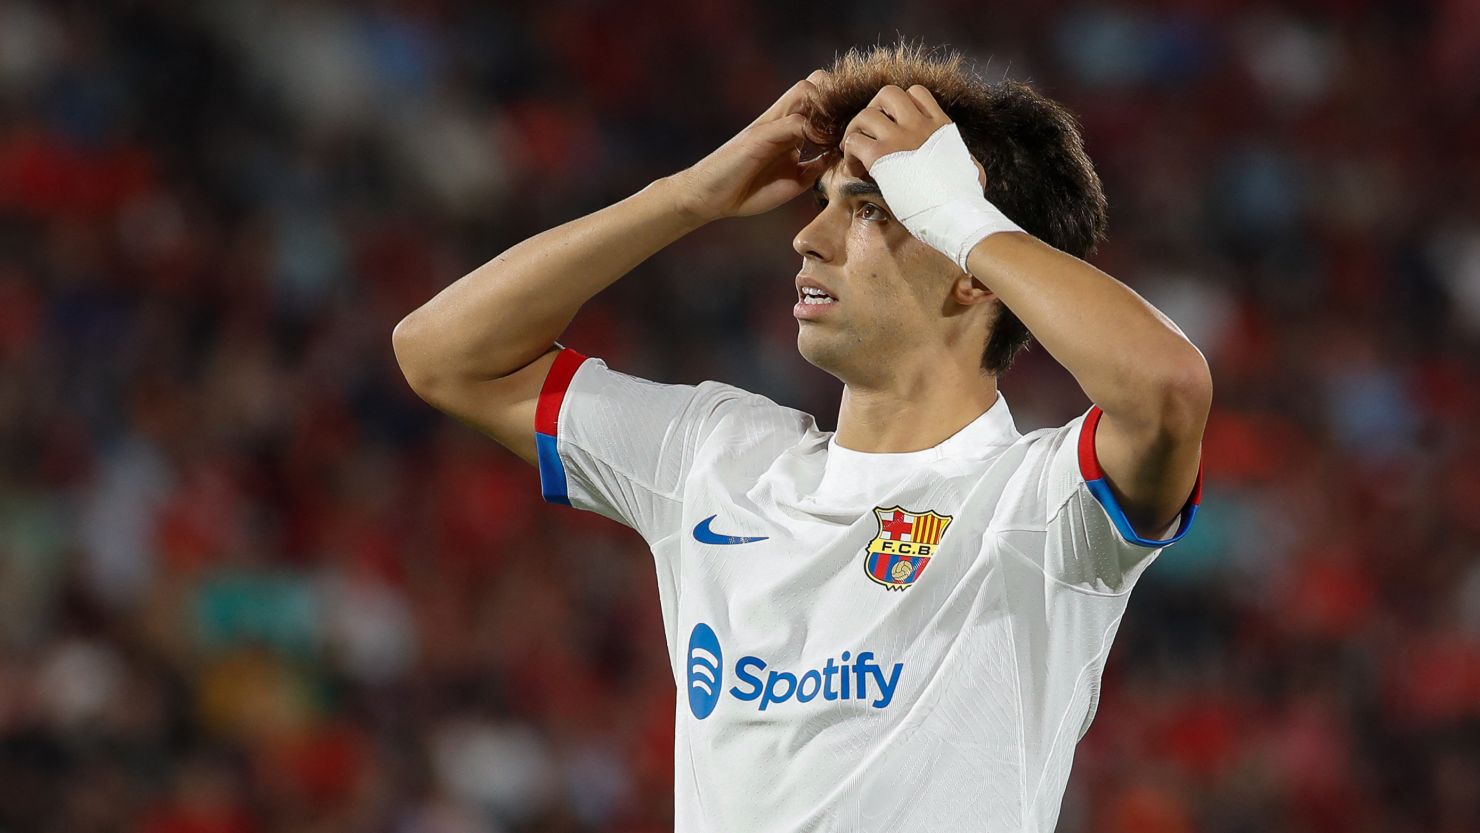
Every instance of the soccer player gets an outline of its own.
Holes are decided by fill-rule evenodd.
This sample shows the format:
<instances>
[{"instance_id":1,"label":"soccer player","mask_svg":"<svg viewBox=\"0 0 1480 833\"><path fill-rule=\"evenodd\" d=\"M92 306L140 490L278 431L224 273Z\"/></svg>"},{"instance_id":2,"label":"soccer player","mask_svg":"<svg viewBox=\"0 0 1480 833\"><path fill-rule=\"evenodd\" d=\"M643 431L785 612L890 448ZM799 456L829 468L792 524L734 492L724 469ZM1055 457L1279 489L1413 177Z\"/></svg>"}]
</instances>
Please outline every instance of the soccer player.
<instances>
[{"instance_id":1,"label":"soccer player","mask_svg":"<svg viewBox=\"0 0 1480 833\"><path fill-rule=\"evenodd\" d=\"M1176 326L1132 290L1083 261L1105 228L1105 199L1071 116L1023 83L984 84L954 55L897 45L851 52L794 86L744 130L699 162L611 206L523 241L445 289L395 328L394 348L411 387L429 403L488 434L537 467L545 499L601 514L637 530L652 548L678 704L674 720L677 831L1054 831L1075 747L1094 717L1102 669L1134 583L1159 552L1190 528L1201 492L1200 442L1212 395L1207 362ZM813 417L719 381L674 386L633 377L555 341L585 301L674 240L710 221L765 212L811 190L820 210L796 236L798 348L805 359L844 383L836 433L817 430ZM1076 378L1093 406L1067 424L1020 434L995 382L1032 334Z\"/></svg>"}]
</instances>

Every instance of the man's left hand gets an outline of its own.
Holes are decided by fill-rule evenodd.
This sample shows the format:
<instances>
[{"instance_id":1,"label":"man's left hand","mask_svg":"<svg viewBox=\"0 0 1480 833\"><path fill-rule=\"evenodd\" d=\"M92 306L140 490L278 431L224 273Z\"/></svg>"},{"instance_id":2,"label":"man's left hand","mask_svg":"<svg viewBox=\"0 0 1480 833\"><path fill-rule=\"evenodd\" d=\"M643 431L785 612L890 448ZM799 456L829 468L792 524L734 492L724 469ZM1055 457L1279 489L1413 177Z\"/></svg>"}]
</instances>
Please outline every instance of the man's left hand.
<instances>
[{"instance_id":1,"label":"man's left hand","mask_svg":"<svg viewBox=\"0 0 1480 833\"><path fill-rule=\"evenodd\" d=\"M846 163L854 173L861 176L869 173L875 161L889 153L919 149L937 129L952 122L924 85L914 85L907 91L893 84L884 86L866 106L846 126L840 145ZM986 179L982 164L972 157L978 172L980 185L985 189Z\"/></svg>"}]
</instances>

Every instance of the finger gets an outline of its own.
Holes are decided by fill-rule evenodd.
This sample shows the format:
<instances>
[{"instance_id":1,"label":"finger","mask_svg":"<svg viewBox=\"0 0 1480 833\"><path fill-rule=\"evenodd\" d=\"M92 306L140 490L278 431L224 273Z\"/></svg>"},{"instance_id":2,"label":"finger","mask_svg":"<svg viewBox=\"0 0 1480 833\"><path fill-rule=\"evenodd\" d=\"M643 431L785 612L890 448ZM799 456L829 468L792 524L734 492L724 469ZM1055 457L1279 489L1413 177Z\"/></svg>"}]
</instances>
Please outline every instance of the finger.
<instances>
[{"instance_id":1,"label":"finger","mask_svg":"<svg viewBox=\"0 0 1480 833\"><path fill-rule=\"evenodd\" d=\"M925 116L915 98L897 86L890 84L880 89L869 105L878 107L895 121L900 123L913 122Z\"/></svg>"},{"instance_id":2,"label":"finger","mask_svg":"<svg viewBox=\"0 0 1480 833\"><path fill-rule=\"evenodd\" d=\"M776 120L753 125L742 134L749 137L751 142L759 142L765 155L773 158L787 153L794 154L793 160L800 169L822 171L834 157L829 149L816 145L807 135L809 122L805 115L797 113L788 115Z\"/></svg>"},{"instance_id":3,"label":"finger","mask_svg":"<svg viewBox=\"0 0 1480 833\"><path fill-rule=\"evenodd\" d=\"M897 124L882 111L872 106L857 113L845 128L844 135L852 131L862 131L872 138L881 139L890 131L897 128Z\"/></svg>"},{"instance_id":4,"label":"finger","mask_svg":"<svg viewBox=\"0 0 1480 833\"><path fill-rule=\"evenodd\" d=\"M820 93L820 86L830 82L831 74L824 70L818 69L809 74L807 78L797 83L789 93L792 94L782 115L800 112L805 112L807 103L816 99Z\"/></svg>"},{"instance_id":5,"label":"finger","mask_svg":"<svg viewBox=\"0 0 1480 833\"><path fill-rule=\"evenodd\" d=\"M800 111L808 97L816 93L815 87L804 79L794 85L756 118L751 125L774 121L783 117Z\"/></svg>"},{"instance_id":6,"label":"finger","mask_svg":"<svg viewBox=\"0 0 1480 833\"><path fill-rule=\"evenodd\" d=\"M767 144L788 145L799 148L806 139L805 130L808 122L806 116L800 113L792 113L773 120L754 124L748 130L756 137Z\"/></svg>"},{"instance_id":7,"label":"finger","mask_svg":"<svg viewBox=\"0 0 1480 833\"><path fill-rule=\"evenodd\" d=\"M865 172L871 169L873 163L880 157L878 141L858 131L846 134L841 144L845 160L850 157L856 159L862 166Z\"/></svg>"},{"instance_id":8,"label":"finger","mask_svg":"<svg viewBox=\"0 0 1480 833\"><path fill-rule=\"evenodd\" d=\"M830 80L831 75L824 70L819 69L810 74L808 78L797 82L760 115L752 124L774 120L793 113L802 112L807 102L818 94L817 82Z\"/></svg>"},{"instance_id":9,"label":"finger","mask_svg":"<svg viewBox=\"0 0 1480 833\"><path fill-rule=\"evenodd\" d=\"M950 118L940 106L929 89L916 83L908 89L907 94L916 104L922 113L933 121L951 122Z\"/></svg>"}]
</instances>

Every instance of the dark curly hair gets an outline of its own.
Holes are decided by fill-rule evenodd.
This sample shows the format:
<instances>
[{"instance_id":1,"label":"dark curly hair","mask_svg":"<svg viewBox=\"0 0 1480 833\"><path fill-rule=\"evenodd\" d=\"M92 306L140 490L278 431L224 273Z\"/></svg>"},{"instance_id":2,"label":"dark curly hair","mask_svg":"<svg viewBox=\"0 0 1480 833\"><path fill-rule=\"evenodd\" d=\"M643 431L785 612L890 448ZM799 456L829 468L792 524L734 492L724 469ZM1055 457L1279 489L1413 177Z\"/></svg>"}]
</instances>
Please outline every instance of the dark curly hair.
<instances>
[{"instance_id":1,"label":"dark curly hair","mask_svg":"<svg viewBox=\"0 0 1480 833\"><path fill-rule=\"evenodd\" d=\"M1027 232L1062 251L1084 259L1104 237L1107 220L1106 200L1100 181L1084 149L1077 121L1066 109L1024 83L1007 80L990 84L966 66L961 53L900 42L892 46L874 46L865 52L855 47L836 59L813 107L807 112L810 133L835 155L846 124L888 83L906 89L918 83L928 89L957 127L968 149L986 170L986 197ZM992 328L982 358L982 369L996 376L1006 372L1019 352L1027 347L1032 337L1021 321L998 299Z\"/></svg>"}]
</instances>

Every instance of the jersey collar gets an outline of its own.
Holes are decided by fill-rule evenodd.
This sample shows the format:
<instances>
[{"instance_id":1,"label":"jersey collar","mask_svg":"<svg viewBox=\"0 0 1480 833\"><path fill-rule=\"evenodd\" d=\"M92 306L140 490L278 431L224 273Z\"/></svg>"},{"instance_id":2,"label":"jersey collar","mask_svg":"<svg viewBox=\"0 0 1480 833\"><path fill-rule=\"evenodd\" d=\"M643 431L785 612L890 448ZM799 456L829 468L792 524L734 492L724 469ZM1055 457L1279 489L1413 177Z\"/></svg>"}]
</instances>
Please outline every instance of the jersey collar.
<instances>
[{"instance_id":1,"label":"jersey collar","mask_svg":"<svg viewBox=\"0 0 1480 833\"><path fill-rule=\"evenodd\" d=\"M988 449L1012 444L1019 437L1005 397L999 389L996 401L984 412L957 432L934 447L910 452L863 452L842 447L837 443L835 433L829 435L822 479L816 490L818 494L836 494L857 491L866 485L871 492L883 481L897 481L910 472L943 460L979 458L985 456Z\"/></svg>"}]
</instances>

